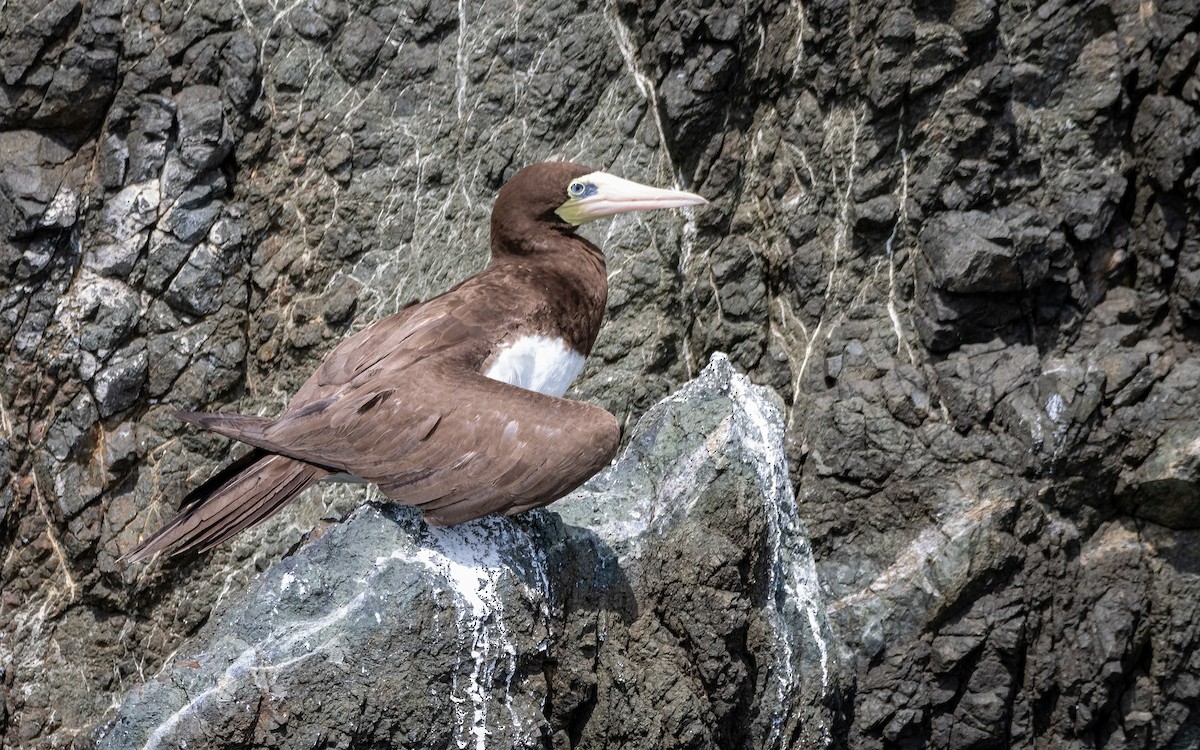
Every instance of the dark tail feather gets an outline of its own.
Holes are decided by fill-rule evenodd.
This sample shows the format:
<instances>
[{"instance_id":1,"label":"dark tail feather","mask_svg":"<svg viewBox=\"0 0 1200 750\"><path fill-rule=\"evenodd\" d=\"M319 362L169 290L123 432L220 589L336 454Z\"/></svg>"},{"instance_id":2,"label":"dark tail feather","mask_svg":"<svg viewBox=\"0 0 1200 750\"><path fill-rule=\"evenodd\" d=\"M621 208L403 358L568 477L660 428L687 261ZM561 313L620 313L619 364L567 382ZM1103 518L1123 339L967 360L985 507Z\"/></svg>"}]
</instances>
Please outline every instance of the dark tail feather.
<instances>
[{"instance_id":1,"label":"dark tail feather","mask_svg":"<svg viewBox=\"0 0 1200 750\"><path fill-rule=\"evenodd\" d=\"M187 496L178 516L123 557L122 561L140 561L173 545L172 556L202 553L272 516L303 490L329 474L328 470L286 457L257 450L238 460Z\"/></svg>"},{"instance_id":2,"label":"dark tail feather","mask_svg":"<svg viewBox=\"0 0 1200 750\"><path fill-rule=\"evenodd\" d=\"M180 420L201 428L236 439L244 441L248 438L261 438L263 429L275 421L268 418L229 413L213 413L176 411L172 414Z\"/></svg>"},{"instance_id":3,"label":"dark tail feather","mask_svg":"<svg viewBox=\"0 0 1200 750\"><path fill-rule=\"evenodd\" d=\"M178 503L178 509L181 513L202 502L217 491L222 486L244 471L271 454L267 451L259 448L254 448L247 453L231 462L203 483L186 494Z\"/></svg>"}]
</instances>

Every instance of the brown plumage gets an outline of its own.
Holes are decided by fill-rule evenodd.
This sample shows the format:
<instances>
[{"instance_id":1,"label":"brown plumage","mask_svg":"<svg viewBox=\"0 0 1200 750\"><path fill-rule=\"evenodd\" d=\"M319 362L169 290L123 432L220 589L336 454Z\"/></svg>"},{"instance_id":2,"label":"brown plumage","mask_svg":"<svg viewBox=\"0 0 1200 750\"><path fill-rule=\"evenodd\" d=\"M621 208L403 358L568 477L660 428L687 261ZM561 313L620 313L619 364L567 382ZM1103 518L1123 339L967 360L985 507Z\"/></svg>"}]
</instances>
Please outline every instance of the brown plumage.
<instances>
[{"instance_id":1,"label":"brown plumage","mask_svg":"<svg viewBox=\"0 0 1200 750\"><path fill-rule=\"evenodd\" d=\"M618 447L619 429L615 417L599 407L558 397L566 384L550 386L553 396L510 384L497 360L521 340L562 340L567 359L590 353L599 330L607 293L605 262L600 248L574 233L577 223L617 212L703 203L703 198L679 191L656 191L571 163L544 163L522 170L502 188L493 209L490 267L443 294L375 323L336 346L276 419L227 414L178 413L182 420L254 446L255 450L192 492L173 521L130 551L124 559L136 561L173 546L172 554L201 553L272 516L305 488L333 474L347 474L376 483L391 500L421 508L430 524L452 524L494 513L514 514L550 503L574 489L608 463Z\"/></svg>"}]
</instances>

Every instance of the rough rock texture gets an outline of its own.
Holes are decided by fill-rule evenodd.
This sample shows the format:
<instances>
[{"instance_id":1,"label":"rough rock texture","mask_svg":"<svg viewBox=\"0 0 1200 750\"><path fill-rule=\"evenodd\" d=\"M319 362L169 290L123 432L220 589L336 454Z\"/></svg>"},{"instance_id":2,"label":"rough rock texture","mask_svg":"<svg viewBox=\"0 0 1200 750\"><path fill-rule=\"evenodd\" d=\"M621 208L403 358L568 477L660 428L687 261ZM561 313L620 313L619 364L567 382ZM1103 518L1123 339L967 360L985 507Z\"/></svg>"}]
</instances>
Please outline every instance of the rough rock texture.
<instances>
[{"instance_id":1,"label":"rough rock texture","mask_svg":"<svg viewBox=\"0 0 1200 750\"><path fill-rule=\"evenodd\" d=\"M439 291L483 263L489 199L507 176L528 161L567 156L647 182L677 183L715 199L703 212L615 219L592 230L610 255L610 323L575 394L612 408L628 423L691 376L714 350L783 396L793 483L844 669L832 742L851 747L1193 747L1200 743L1200 594L1197 444L1200 434L1200 14L1194 0L859 2L548 2L179 2L54 0L0 5L0 432L0 744L23 747L88 746L100 717L325 516L361 500L361 489L316 491L275 522L186 568L118 567L116 557L171 512L170 503L232 452L224 441L186 431L167 414L174 407L273 412L338 338L413 299Z\"/></svg>"},{"instance_id":2,"label":"rough rock texture","mask_svg":"<svg viewBox=\"0 0 1200 750\"><path fill-rule=\"evenodd\" d=\"M490 518L450 528L427 528L412 509L368 505L259 577L174 658L170 668L131 692L113 721L99 730L101 748L366 747L699 747L809 747L823 744L832 732L837 673L828 624L787 476L781 414L764 388L755 388L720 356L696 380L649 412L634 429L628 451L610 469L550 511L516 519Z\"/></svg>"}]
</instances>

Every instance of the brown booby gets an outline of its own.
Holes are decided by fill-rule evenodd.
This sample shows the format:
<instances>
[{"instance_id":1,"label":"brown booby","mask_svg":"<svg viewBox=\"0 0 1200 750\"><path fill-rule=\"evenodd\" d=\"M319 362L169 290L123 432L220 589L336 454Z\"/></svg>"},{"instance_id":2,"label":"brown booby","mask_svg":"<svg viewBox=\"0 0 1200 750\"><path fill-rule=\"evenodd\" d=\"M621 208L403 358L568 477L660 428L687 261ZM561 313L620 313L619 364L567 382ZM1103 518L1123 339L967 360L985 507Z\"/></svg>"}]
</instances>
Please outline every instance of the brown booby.
<instances>
[{"instance_id":1,"label":"brown booby","mask_svg":"<svg viewBox=\"0 0 1200 750\"><path fill-rule=\"evenodd\" d=\"M522 168L500 191L491 215L491 261L488 267L445 293L372 324L336 346L275 419L224 413L176 413L182 420L253 446L253 450L189 494L176 518L124 556L134 562L171 547L173 555L203 552L272 516L308 486L339 474L375 483L390 500L420 508L428 524L449 525L496 513L511 515L548 504L570 492L609 463L618 448L619 422L605 409L561 397L578 374L598 335L608 293L603 251L575 231L584 222L618 213L706 204L706 199L688 192L648 187L573 163L549 162Z\"/></svg>"}]
</instances>

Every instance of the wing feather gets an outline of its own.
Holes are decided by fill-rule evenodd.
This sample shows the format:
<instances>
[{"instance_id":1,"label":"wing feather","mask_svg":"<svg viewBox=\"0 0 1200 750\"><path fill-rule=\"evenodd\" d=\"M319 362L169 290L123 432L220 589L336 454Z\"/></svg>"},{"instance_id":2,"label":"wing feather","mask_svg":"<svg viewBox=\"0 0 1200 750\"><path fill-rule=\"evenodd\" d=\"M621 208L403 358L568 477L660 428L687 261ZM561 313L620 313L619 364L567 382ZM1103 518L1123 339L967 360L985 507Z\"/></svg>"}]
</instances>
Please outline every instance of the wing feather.
<instances>
[{"instance_id":1,"label":"wing feather","mask_svg":"<svg viewBox=\"0 0 1200 750\"><path fill-rule=\"evenodd\" d=\"M450 523L508 510L517 505L537 508L569 492L606 465L616 452L620 432L615 418L603 409L580 402L548 396L495 381L451 363L426 363L404 369L402 382L380 382L384 377L376 373L371 380L372 393L390 388L393 394L370 415L358 411L370 399L355 391L333 399L321 412L287 414L252 437L252 444L319 466L332 467L378 484L389 499L421 507L432 522Z\"/></svg>"}]
</instances>

